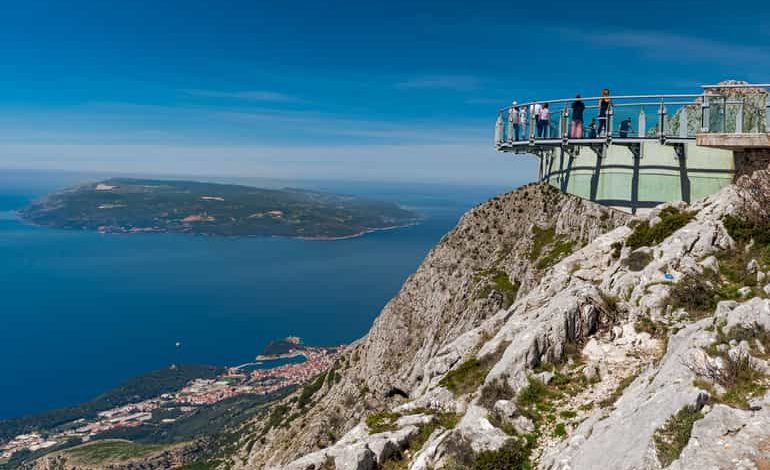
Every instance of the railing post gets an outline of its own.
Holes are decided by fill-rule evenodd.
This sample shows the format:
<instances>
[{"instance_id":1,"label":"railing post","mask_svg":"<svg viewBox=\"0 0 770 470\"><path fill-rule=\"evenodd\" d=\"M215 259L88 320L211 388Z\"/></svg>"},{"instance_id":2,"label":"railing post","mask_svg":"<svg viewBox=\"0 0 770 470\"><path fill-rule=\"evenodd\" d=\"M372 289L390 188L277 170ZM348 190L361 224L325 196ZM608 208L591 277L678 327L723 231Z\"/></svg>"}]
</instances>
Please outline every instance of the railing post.
<instances>
[{"instance_id":1,"label":"railing post","mask_svg":"<svg viewBox=\"0 0 770 470\"><path fill-rule=\"evenodd\" d=\"M529 110L530 132L530 142L534 144L536 130L535 127L536 120L535 119L534 106L531 105Z\"/></svg>"},{"instance_id":2,"label":"railing post","mask_svg":"<svg viewBox=\"0 0 770 470\"><path fill-rule=\"evenodd\" d=\"M685 105L680 109L679 122L679 138L688 138L688 115L687 106Z\"/></svg>"},{"instance_id":3,"label":"railing post","mask_svg":"<svg viewBox=\"0 0 770 470\"><path fill-rule=\"evenodd\" d=\"M639 113L638 120L638 137L640 138L644 138L646 133L646 115L643 108L641 108Z\"/></svg>"},{"instance_id":4,"label":"railing post","mask_svg":"<svg viewBox=\"0 0 770 470\"><path fill-rule=\"evenodd\" d=\"M710 120L710 104L707 96L704 93L703 100L701 106L701 117L702 121L701 126L701 132L705 133L709 132Z\"/></svg>"},{"instance_id":5,"label":"railing post","mask_svg":"<svg viewBox=\"0 0 770 470\"><path fill-rule=\"evenodd\" d=\"M721 97L722 101L722 104L720 112L720 119L721 123L720 130L721 134L726 132L726 120L727 112L726 114L727 98L723 96Z\"/></svg>"},{"instance_id":6,"label":"railing post","mask_svg":"<svg viewBox=\"0 0 770 470\"><path fill-rule=\"evenodd\" d=\"M736 134L743 133L743 114L744 104L742 99L738 104L738 110L736 114L736 123L735 132Z\"/></svg>"},{"instance_id":7,"label":"railing post","mask_svg":"<svg viewBox=\"0 0 770 470\"><path fill-rule=\"evenodd\" d=\"M495 129L495 143L499 145L503 143L503 115L502 111L499 111L497 118Z\"/></svg>"},{"instance_id":8,"label":"railing post","mask_svg":"<svg viewBox=\"0 0 770 470\"><path fill-rule=\"evenodd\" d=\"M658 136L661 141L663 141L665 137L665 125L666 109L662 98L661 101L658 114L659 114L658 132Z\"/></svg>"},{"instance_id":9,"label":"railing post","mask_svg":"<svg viewBox=\"0 0 770 470\"><path fill-rule=\"evenodd\" d=\"M564 109L562 116L562 139L566 142L569 137L570 130L569 113L569 108L567 104L565 104Z\"/></svg>"},{"instance_id":10,"label":"railing post","mask_svg":"<svg viewBox=\"0 0 770 470\"><path fill-rule=\"evenodd\" d=\"M611 103L608 107L607 116L606 115L607 120L605 132L606 132L607 139L609 142L612 138L613 121L614 111L614 107Z\"/></svg>"},{"instance_id":11,"label":"railing post","mask_svg":"<svg viewBox=\"0 0 770 470\"><path fill-rule=\"evenodd\" d=\"M513 114L513 108L510 108L508 116L507 135L507 141L512 144L514 140L514 126L515 124L514 120L519 118Z\"/></svg>"},{"instance_id":12,"label":"railing post","mask_svg":"<svg viewBox=\"0 0 770 470\"><path fill-rule=\"evenodd\" d=\"M766 99L765 118L765 132L770 132L770 95L769 93Z\"/></svg>"}]
</instances>

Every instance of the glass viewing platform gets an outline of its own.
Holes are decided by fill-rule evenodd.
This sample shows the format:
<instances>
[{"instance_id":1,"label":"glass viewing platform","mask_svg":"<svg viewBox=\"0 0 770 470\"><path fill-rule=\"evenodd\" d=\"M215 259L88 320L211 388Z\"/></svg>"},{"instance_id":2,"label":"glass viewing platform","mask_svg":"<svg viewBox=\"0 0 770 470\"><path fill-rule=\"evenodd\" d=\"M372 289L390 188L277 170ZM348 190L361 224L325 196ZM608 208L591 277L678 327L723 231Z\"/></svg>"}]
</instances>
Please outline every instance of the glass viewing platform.
<instances>
[{"instance_id":1,"label":"glass viewing platform","mask_svg":"<svg viewBox=\"0 0 770 470\"><path fill-rule=\"evenodd\" d=\"M611 95L536 101L513 104L499 110L495 128L495 142L497 149L503 151L528 152L528 147L549 147L567 145L585 145L607 143L631 143L649 141L679 143L695 141L699 134L767 134L770 127L770 84L731 83L703 86L700 94L671 94L616 96Z\"/></svg>"}]
</instances>

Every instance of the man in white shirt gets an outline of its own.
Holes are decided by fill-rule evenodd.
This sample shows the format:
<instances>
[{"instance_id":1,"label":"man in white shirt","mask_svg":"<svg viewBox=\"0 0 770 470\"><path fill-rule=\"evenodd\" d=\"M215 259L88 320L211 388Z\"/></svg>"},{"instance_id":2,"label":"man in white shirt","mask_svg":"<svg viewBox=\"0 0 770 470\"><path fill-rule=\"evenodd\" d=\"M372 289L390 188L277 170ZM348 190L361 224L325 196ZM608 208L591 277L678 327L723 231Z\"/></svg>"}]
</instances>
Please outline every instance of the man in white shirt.
<instances>
[{"instance_id":1,"label":"man in white shirt","mask_svg":"<svg viewBox=\"0 0 770 470\"><path fill-rule=\"evenodd\" d=\"M540 117L542 110L542 105L539 103L535 103L530 111L534 117L535 121L534 133L539 134L541 127L540 121Z\"/></svg>"},{"instance_id":2,"label":"man in white shirt","mask_svg":"<svg viewBox=\"0 0 770 470\"><path fill-rule=\"evenodd\" d=\"M519 141L519 121L517 101L513 101L509 109L508 120L508 142Z\"/></svg>"}]
</instances>

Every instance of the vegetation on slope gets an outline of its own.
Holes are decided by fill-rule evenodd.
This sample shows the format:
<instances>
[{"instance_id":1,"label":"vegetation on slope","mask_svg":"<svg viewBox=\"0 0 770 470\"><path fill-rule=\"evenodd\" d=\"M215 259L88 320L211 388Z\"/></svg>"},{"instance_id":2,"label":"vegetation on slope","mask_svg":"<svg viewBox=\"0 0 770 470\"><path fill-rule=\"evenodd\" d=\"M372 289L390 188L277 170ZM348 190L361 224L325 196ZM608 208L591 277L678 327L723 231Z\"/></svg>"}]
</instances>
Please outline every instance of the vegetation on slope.
<instances>
[{"instance_id":1,"label":"vegetation on slope","mask_svg":"<svg viewBox=\"0 0 770 470\"><path fill-rule=\"evenodd\" d=\"M626 246L635 249L645 246L657 245L688 223L694 218L696 214L692 212L684 212L672 207L668 207L660 211L659 216L661 220L656 224L652 225L647 221L640 222L636 225L633 232L625 241Z\"/></svg>"},{"instance_id":2,"label":"vegetation on slope","mask_svg":"<svg viewBox=\"0 0 770 470\"><path fill-rule=\"evenodd\" d=\"M354 236L370 230L401 226L418 221L417 215L392 203L356 197L293 189L272 190L245 186L183 181L165 181L122 178L86 185L53 194L21 210L21 215L36 224L61 228L100 230L110 232L152 231L231 236L253 236L258 235L319 238Z\"/></svg>"},{"instance_id":3,"label":"vegetation on slope","mask_svg":"<svg viewBox=\"0 0 770 470\"><path fill-rule=\"evenodd\" d=\"M653 439L656 447L658 459L664 468L680 457L681 452L688 443L694 423L704 417L694 405L687 405L680 410L673 416L669 418L665 424L654 433Z\"/></svg>"},{"instance_id":4,"label":"vegetation on slope","mask_svg":"<svg viewBox=\"0 0 770 470\"><path fill-rule=\"evenodd\" d=\"M181 365L152 371L129 380L115 388L85 403L70 407L61 408L36 414L0 421L0 441L8 439L19 434L27 433L39 430L51 430L81 418L93 418L99 412L132 402L140 401L178 390L190 381L196 378L213 378L222 373L224 369L216 366L202 365Z\"/></svg>"}]
</instances>

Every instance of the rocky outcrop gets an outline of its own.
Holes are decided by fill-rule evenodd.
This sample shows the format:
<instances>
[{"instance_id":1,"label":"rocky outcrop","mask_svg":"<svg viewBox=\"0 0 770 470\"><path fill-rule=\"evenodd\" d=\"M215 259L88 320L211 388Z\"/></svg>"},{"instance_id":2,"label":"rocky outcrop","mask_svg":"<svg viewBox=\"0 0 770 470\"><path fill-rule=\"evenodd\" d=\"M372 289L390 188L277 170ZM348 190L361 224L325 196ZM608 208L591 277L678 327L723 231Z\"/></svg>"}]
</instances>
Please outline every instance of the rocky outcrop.
<instances>
[{"instance_id":1,"label":"rocky outcrop","mask_svg":"<svg viewBox=\"0 0 770 470\"><path fill-rule=\"evenodd\" d=\"M470 210L426 257L422 264L384 309L366 336L351 346L339 363L340 381L322 389L309 409L296 410L298 416L289 423L267 429L264 421L253 422L243 430L244 444L259 439L263 445L255 445L233 463L248 468L260 468L266 464L277 465L332 444L354 426L371 410L395 406L422 393L436 375L444 372L463 355L443 353L457 349L450 344L456 341L464 342L463 352L475 344L465 333L477 329L483 322L504 309L537 285L545 270L565 255L629 219L628 215L561 193L546 185L529 185L495 198Z\"/></svg>"},{"instance_id":2,"label":"rocky outcrop","mask_svg":"<svg viewBox=\"0 0 770 470\"><path fill-rule=\"evenodd\" d=\"M290 463L288 457L300 447L292 444L272 459L268 468L313 469L368 469L392 461L411 470L472 467L483 460L485 468L521 468L529 464L546 470L697 468L766 468L770 460L770 289L770 172L760 171L693 205L666 204L600 235L600 223L585 221L595 206L536 187L553 214L545 220L532 216L534 227L510 231L526 247L500 253L491 243L513 243L503 235L475 240L477 233L489 233L491 203L471 211L432 253L377 321L369 335L354 348L339 387L330 387L303 423L317 423L350 384L377 388L359 395L392 425L384 432L372 433L361 420L374 412L350 403L347 421L357 420L346 435ZM472 297L488 273L500 271L521 286L511 306L500 302L506 290L503 282L480 299ZM570 240L583 234L587 245L551 258L551 254ZM454 281L436 263L454 261L462 276ZM280 437L298 429L293 423L273 434L266 449L274 449ZM263 468L266 459L262 450L251 453L250 468ZM397 386L407 397L387 400L377 394ZM435 282L447 282L448 294L438 295ZM594 220L623 220L600 212ZM547 226L557 227L553 233L543 232ZM449 301L459 293L463 302ZM479 253L466 260L462 253ZM428 415L436 421L421 422Z\"/></svg>"}]
</instances>

